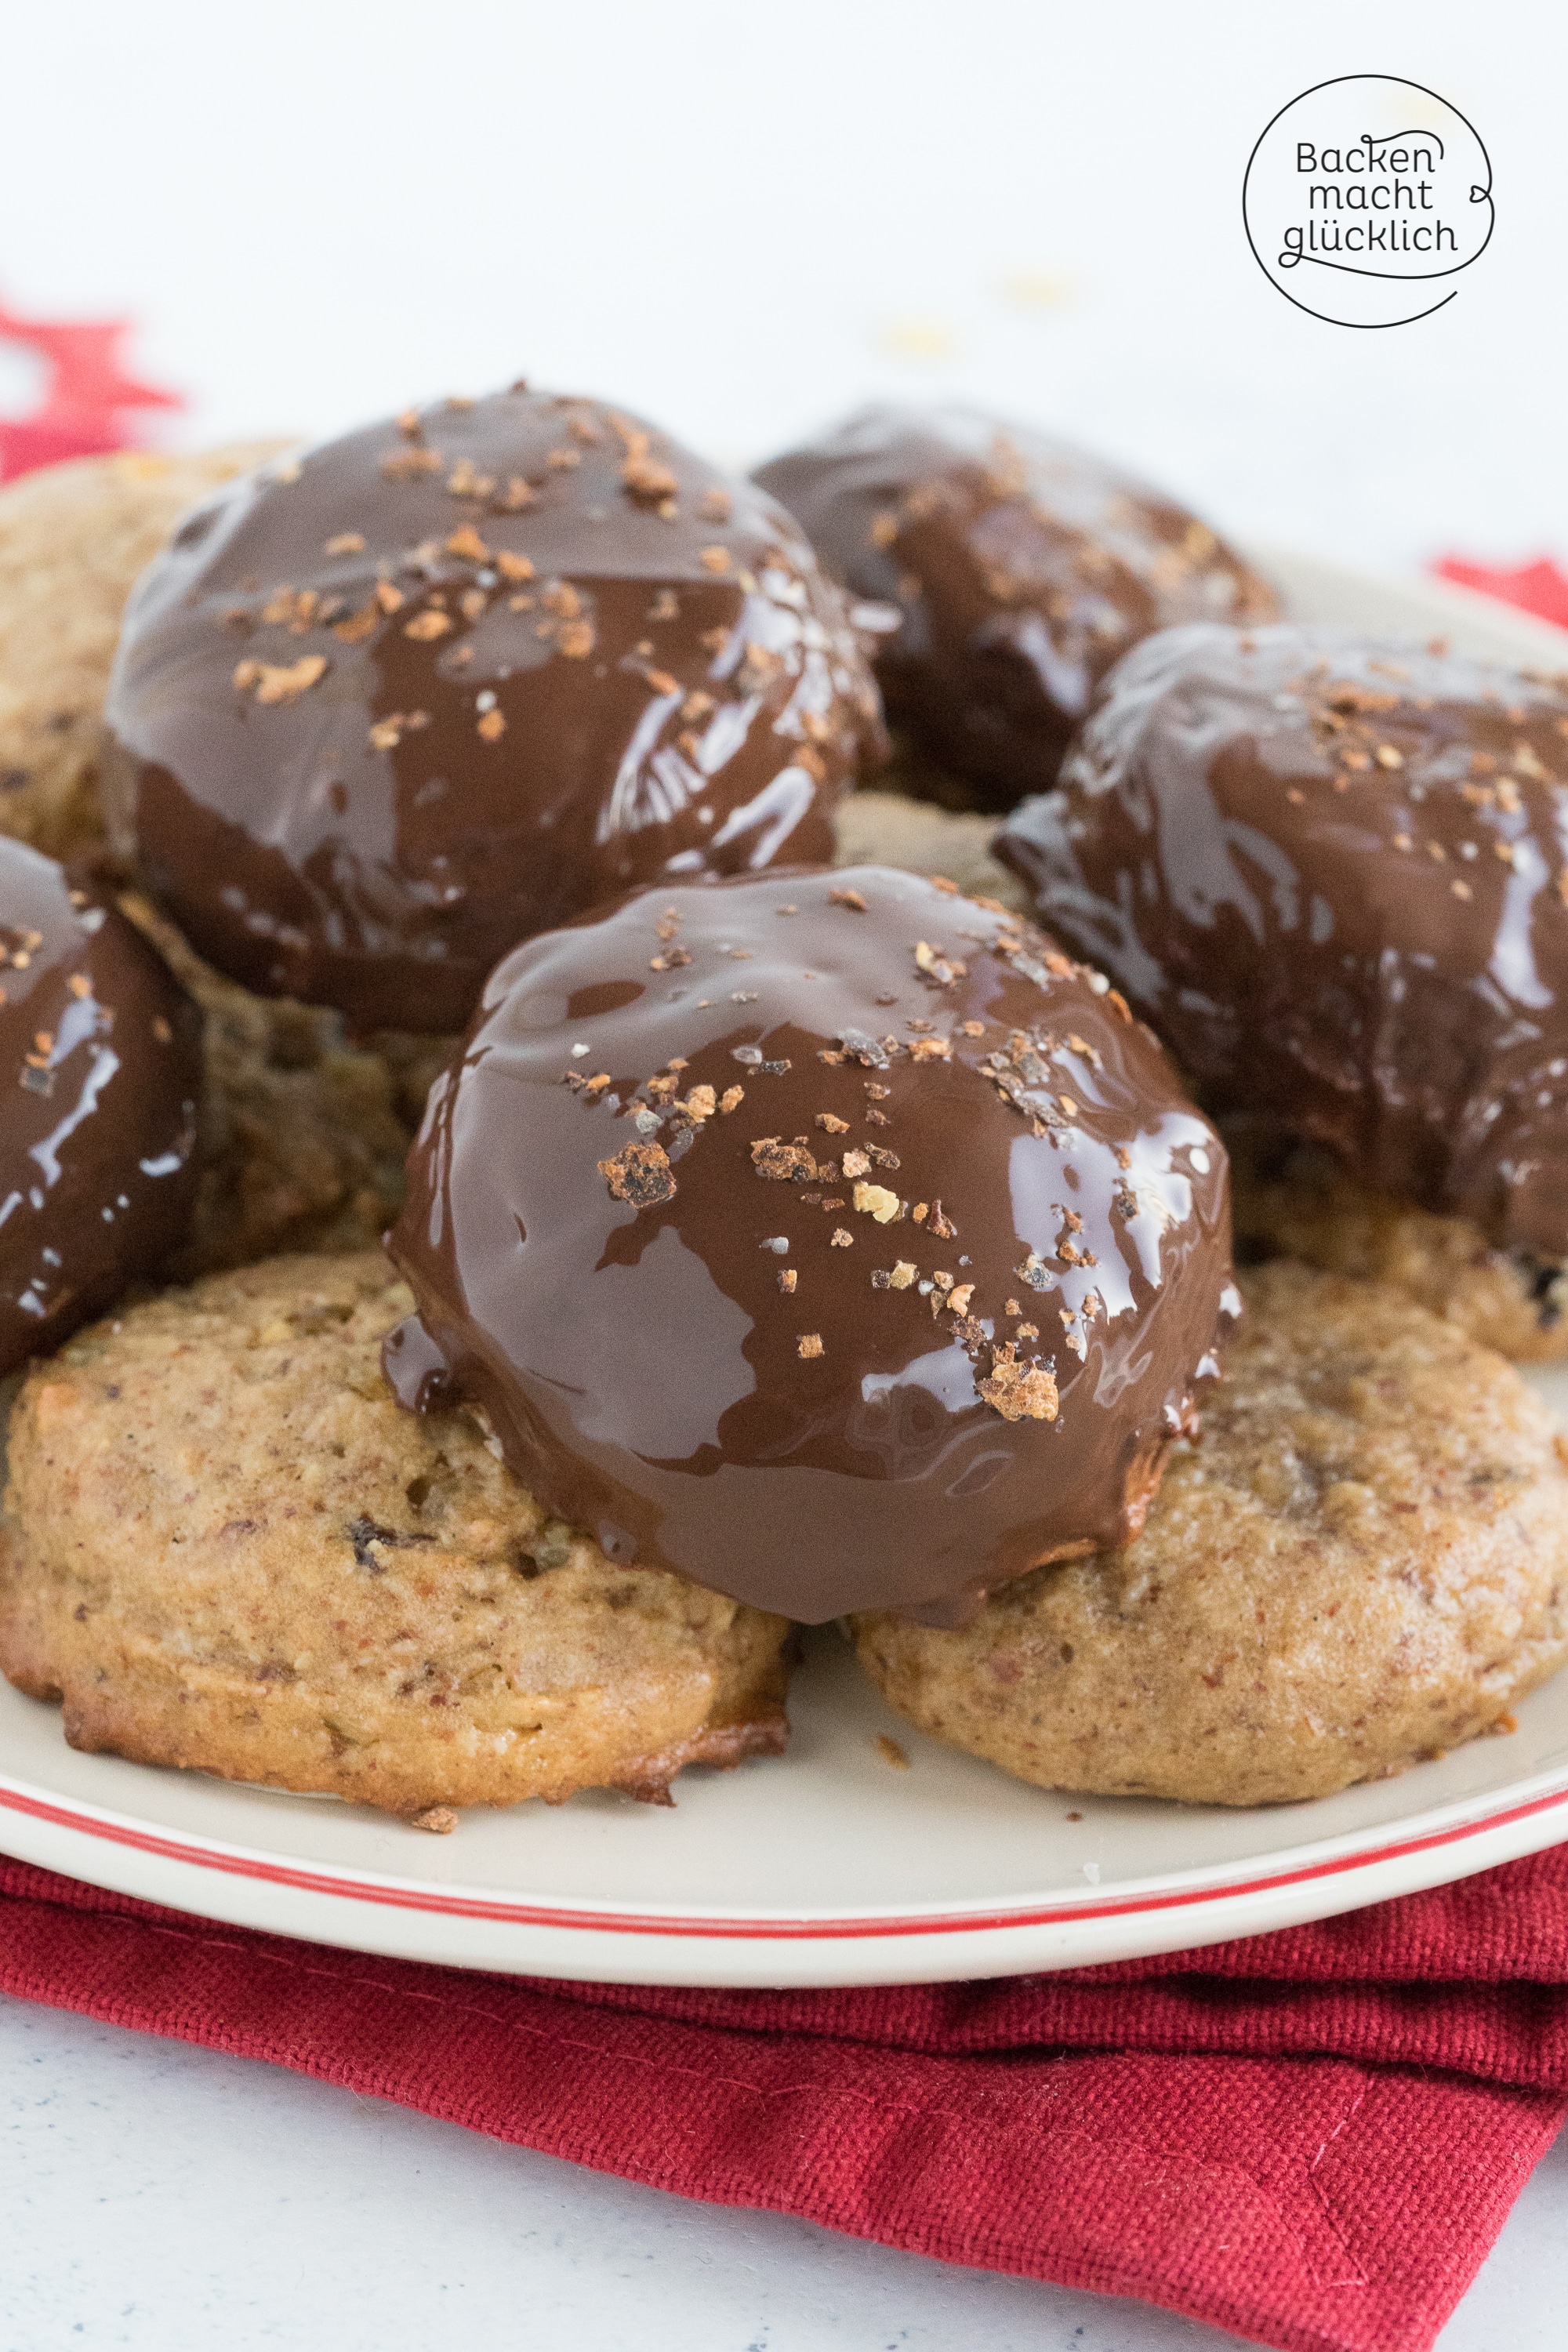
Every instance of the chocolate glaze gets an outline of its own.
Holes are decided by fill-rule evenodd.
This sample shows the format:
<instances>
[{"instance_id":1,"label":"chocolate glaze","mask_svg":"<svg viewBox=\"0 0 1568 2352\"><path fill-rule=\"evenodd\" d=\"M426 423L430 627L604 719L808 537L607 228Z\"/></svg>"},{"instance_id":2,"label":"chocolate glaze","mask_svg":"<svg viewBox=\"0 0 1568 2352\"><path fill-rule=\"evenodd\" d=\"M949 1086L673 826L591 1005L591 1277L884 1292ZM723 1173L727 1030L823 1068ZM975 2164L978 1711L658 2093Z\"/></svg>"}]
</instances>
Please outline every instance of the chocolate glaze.
<instances>
[{"instance_id":1,"label":"chocolate glaze","mask_svg":"<svg viewBox=\"0 0 1568 2352\"><path fill-rule=\"evenodd\" d=\"M831 856L830 809L862 752L881 752L879 703L841 599L784 510L618 410L518 389L477 402L450 402L360 431L227 486L187 520L132 595L109 698L110 826L206 958L251 988L338 1005L355 1025L445 1033L465 1025L486 971L516 941L642 879L747 870L776 857Z\"/></svg>"},{"instance_id":2,"label":"chocolate glaze","mask_svg":"<svg viewBox=\"0 0 1568 2352\"><path fill-rule=\"evenodd\" d=\"M1568 1252L1568 677L1552 682L1402 643L1323 629L1191 627L1146 641L1109 678L1056 792L1018 810L996 850L1035 889L1042 919L1105 967L1170 1045L1213 1111L1257 1113L1331 1149L1373 1188L1473 1219L1495 1243L1559 1258Z\"/></svg>"},{"instance_id":3,"label":"chocolate glaze","mask_svg":"<svg viewBox=\"0 0 1568 2352\"><path fill-rule=\"evenodd\" d=\"M901 872L878 867L742 878L711 888L649 891L517 950L492 975L465 1047L432 1090L392 1249L421 1307L387 1342L386 1370L405 1403L478 1402L521 1481L620 1560L658 1565L803 1622L887 1605L961 1615L984 1589L1047 1559L1120 1539L1137 1526L1211 1357L1229 1278L1226 1160L1214 1133L1183 1098L1163 1054L1107 987L1017 919Z\"/></svg>"},{"instance_id":4,"label":"chocolate glaze","mask_svg":"<svg viewBox=\"0 0 1568 2352\"><path fill-rule=\"evenodd\" d=\"M149 1270L183 1239L194 1207L195 1119L202 1072L200 1014L156 952L119 910L47 857L13 840L0 838L0 1372L50 1347L113 1298L133 1275Z\"/></svg>"},{"instance_id":5,"label":"chocolate glaze","mask_svg":"<svg viewBox=\"0 0 1568 2352\"><path fill-rule=\"evenodd\" d=\"M1099 679L1136 640L1169 624L1196 620L1270 620L1279 609L1272 590L1187 509L1078 448L966 408L866 408L822 437L762 467L755 477L799 518L827 569L860 596L889 601L902 617L880 643L876 666L889 713L939 761L973 781L977 804L1002 809L1055 782L1062 754Z\"/></svg>"}]
</instances>

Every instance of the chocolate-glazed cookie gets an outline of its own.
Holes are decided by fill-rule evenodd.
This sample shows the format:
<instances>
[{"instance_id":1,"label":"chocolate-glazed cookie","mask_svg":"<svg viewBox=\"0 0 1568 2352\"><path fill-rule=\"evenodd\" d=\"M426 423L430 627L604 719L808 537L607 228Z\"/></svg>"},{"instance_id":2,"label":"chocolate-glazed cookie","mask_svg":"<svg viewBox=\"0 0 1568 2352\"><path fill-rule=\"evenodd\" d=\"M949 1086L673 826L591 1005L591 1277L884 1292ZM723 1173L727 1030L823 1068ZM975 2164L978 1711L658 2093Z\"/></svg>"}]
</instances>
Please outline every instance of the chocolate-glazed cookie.
<instances>
[{"instance_id":1,"label":"chocolate-glazed cookie","mask_svg":"<svg viewBox=\"0 0 1568 2352\"><path fill-rule=\"evenodd\" d=\"M1429 649L1327 629L1192 627L1141 645L1110 676L1056 792L1018 810L996 846L1034 887L1040 917L1106 968L1167 1042L1213 1111L1255 1113L1330 1150L1373 1191L1470 1219L1492 1243L1560 1261L1568 1250L1568 680L1548 681Z\"/></svg>"},{"instance_id":2,"label":"chocolate-glazed cookie","mask_svg":"<svg viewBox=\"0 0 1568 2352\"><path fill-rule=\"evenodd\" d=\"M263 469L205 503L142 578L129 610L106 714L118 747L108 786L111 825L203 956L251 988L339 1006L357 1027L451 1032L466 1024L486 971L518 940L642 879L731 872L831 852L830 807L863 750L880 744L877 696L839 598L784 510L617 410L516 389L413 412Z\"/></svg>"},{"instance_id":3,"label":"chocolate-glazed cookie","mask_svg":"<svg viewBox=\"0 0 1568 2352\"><path fill-rule=\"evenodd\" d=\"M49 1347L112 1299L131 1277L155 1265L183 1240L196 1197L195 1121L201 1082L201 1016L156 952L114 905L72 882L64 868L18 842L0 842L0 1373Z\"/></svg>"},{"instance_id":4,"label":"chocolate-glazed cookie","mask_svg":"<svg viewBox=\"0 0 1568 2352\"><path fill-rule=\"evenodd\" d=\"M1054 782L1063 752L1099 679L1139 638L1168 625L1203 619L1265 622L1279 610L1273 591L1202 521L1173 499L1071 446L962 407L865 409L820 438L761 467L755 478L797 516L828 570L860 596L889 601L902 614L899 627L879 641L876 666L890 717L938 761L969 780L974 804L1001 810ZM916 768L908 780L911 792L940 789Z\"/></svg>"},{"instance_id":5,"label":"chocolate-glazed cookie","mask_svg":"<svg viewBox=\"0 0 1568 2352\"><path fill-rule=\"evenodd\" d=\"M643 893L517 950L493 973L463 1051L433 1089L391 1246L421 1309L387 1344L386 1370L408 1404L468 1401L487 1412L506 1461L552 1509L588 1528L612 1559L659 1567L805 1622L873 1604L961 1617L981 1591L1039 1562L1117 1539L1139 1524L1173 1440L1185 1429L1230 1297L1225 1157L1155 1045L1109 985L1013 916L906 873L872 866Z\"/></svg>"}]
</instances>

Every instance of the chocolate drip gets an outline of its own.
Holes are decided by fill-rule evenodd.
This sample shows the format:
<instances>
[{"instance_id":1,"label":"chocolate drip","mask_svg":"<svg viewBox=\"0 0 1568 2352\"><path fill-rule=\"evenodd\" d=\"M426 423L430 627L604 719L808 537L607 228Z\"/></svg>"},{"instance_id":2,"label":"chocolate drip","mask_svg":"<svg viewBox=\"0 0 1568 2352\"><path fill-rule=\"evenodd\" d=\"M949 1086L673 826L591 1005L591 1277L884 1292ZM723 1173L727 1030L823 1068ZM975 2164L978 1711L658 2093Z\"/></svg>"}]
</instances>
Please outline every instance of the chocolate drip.
<instances>
[{"instance_id":1,"label":"chocolate drip","mask_svg":"<svg viewBox=\"0 0 1568 2352\"><path fill-rule=\"evenodd\" d=\"M619 1559L671 1568L740 1599L810 1622L879 1605L960 1613L984 1589L1046 1559L1120 1539L1136 1527L1206 1372L1228 1283L1226 1160L1213 1131L1183 1098L1165 1058L1106 984L1016 918L904 873L868 866L643 893L516 950L493 974L464 1048L435 1087L409 1162L409 1202L390 1242L421 1310L387 1346L385 1370L407 1404L466 1398L487 1412L505 1458L529 1487Z\"/></svg>"},{"instance_id":2,"label":"chocolate drip","mask_svg":"<svg viewBox=\"0 0 1568 2352\"><path fill-rule=\"evenodd\" d=\"M1200 619L1267 621L1279 610L1273 591L1204 523L1175 501L1076 447L965 408L870 409L759 469L755 478L797 516L828 570L861 597L886 600L900 617L879 644L876 666L889 713L942 763L973 782L977 804L1000 809L1054 782L1065 747L1101 676L1142 636L1171 624Z\"/></svg>"},{"instance_id":3,"label":"chocolate drip","mask_svg":"<svg viewBox=\"0 0 1568 2352\"><path fill-rule=\"evenodd\" d=\"M840 600L784 510L619 411L518 389L478 402L454 401L363 430L228 486L190 517L133 595L110 696L111 824L202 954L251 988L338 1005L356 1026L449 1032L467 1022L486 971L521 938L646 878L730 873L831 851L830 809L864 752L881 748L877 697Z\"/></svg>"},{"instance_id":4,"label":"chocolate drip","mask_svg":"<svg viewBox=\"0 0 1568 2352\"><path fill-rule=\"evenodd\" d=\"M1176 630L1141 646L1109 678L1057 792L1017 811L996 850L1035 889L1041 919L1104 966L1170 1045L1214 1112L1253 1112L1331 1149L1370 1187L1473 1220L1496 1242L1561 1259L1568 1250L1568 677L1548 680L1399 642L1327 629Z\"/></svg>"},{"instance_id":5,"label":"chocolate drip","mask_svg":"<svg viewBox=\"0 0 1568 2352\"><path fill-rule=\"evenodd\" d=\"M150 1270L183 1239L194 1208L195 1124L202 1070L200 1015L156 952L117 908L47 858L13 840L0 844L0 1372L50 1349L112 1299L132 1276Z\"/></svg>"}]
</instances>

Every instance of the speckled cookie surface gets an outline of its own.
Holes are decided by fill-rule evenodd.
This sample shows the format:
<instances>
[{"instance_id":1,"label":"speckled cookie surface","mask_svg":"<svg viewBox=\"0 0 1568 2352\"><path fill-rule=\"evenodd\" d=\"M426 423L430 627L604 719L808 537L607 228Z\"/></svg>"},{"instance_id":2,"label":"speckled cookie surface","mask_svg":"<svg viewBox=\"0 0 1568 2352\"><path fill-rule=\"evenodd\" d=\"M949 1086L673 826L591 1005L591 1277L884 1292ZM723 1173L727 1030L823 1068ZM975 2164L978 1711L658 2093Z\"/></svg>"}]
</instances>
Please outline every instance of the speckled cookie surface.
<instances>
[{"instance_id":1,"label":"speckled cookie surface","mask_svg":"<svg viewBox=\"0 0 1568 2352\"><path fill-rule=\"evenodd\" d=\"M166 1295L89 1328L26 1379L13 1411L0 1589L0 1666L25 1692L64 1701L66 1738L75 1746L300 1790L331 1791L403 1814L613 1786L656 1797L686 1762L730 1763L784 1746L786 1624L665 1573L613 1568L591 1543L545 1517L460 1414L420 1421L395 1405L378 1371L380 1338L412 1303L380 1254L281 1259Z\"/></svg>"},{"instance_id":2,"label":"speckled cookie surface","mask_svg":"<svg viewBox=\"0 0 1568 2352\"><path fill-rule=\"evenodd\" d=\"M1026 897L1018 877L999 865L989 854L989 845L999 827L996 816L967 812L955 812L892 790L867 789L848 794L835 812L837 866L874 863L930 876L942 874L966 894L990 898L1014 909L1023 910Z\"/></svg>"},{"instance_id":3,"label":"speckled cookie surface","mask_svg":"<svg viewBox=\"0 0 1568 2352\"><path fill-rule=\"evenodd\" d=\"M213 489L284 445L268 439L178 457L141 452L76 460L31 473L0 491L0 829L62 859L89 852L103 839L95 786L102 705L126 598L137 576L159 549L178 516Z\"/></svg>"},{"instance_id":4,"label":"speckled cookie surface","mask_svg":"<svg viewBox=\"0 0 1568 2352\"><path fill-rule=\"evenodd\" d=\"M1509 1365L1395 1292L1281 1263L1246 1277L1248 1312L1227 1353L1227 1375L1205 1408L1201 1443L1174 1458L1140 1538L1124 1549L1037 1571L1000 1591L962 1632L936 1632L879 1614L854 1622L860 1660L892 1705L920 1727L1046 1788L1241 1805L1304 1800L1394 1771L1500 1725L1510 1706L1568 1657L1568 1477L1551 1415Z\"/></svg>"},{"instance_id":5,"label":"speckled cookie surface","mask_svg":"<svg viewBox=\"0 0 1568 2352\"><path fill-rule=\"evenodd\" d=\"M203 1012L205 1090L198 1122L199 1185L192 1236L164 1268L169 1278L184 1281L289 1250L336 1251L374 1248L402 1203L405 1151L422 1114L425 1091L450 1041L385 1037L358 1048L348 1043L338 1013L287 1000L258 997L215 971L192 951L176 929L137 893L127 893L121 903L156 944Z\"/></svg>"},{"instance_id":6,"label":"speckled cookie surface","mask_svg":"<svg viewBox=\"0 0 1568 2352\"><path fill-rule=\"evenodd\" d=\"M1394 1286L1478 1342L1519 1361L1548 1362L1568 1358L1568 1264L1495 1248L1472 1221L1431 1212L1361 1186L1326 1153L1310 1147L1281 1150L1258 1135L1247 1121L1222 1122L1230 1155L1236 1244L1242 1258L1293 1257L1332 1273Z\"/></svg>"}]
</instances>

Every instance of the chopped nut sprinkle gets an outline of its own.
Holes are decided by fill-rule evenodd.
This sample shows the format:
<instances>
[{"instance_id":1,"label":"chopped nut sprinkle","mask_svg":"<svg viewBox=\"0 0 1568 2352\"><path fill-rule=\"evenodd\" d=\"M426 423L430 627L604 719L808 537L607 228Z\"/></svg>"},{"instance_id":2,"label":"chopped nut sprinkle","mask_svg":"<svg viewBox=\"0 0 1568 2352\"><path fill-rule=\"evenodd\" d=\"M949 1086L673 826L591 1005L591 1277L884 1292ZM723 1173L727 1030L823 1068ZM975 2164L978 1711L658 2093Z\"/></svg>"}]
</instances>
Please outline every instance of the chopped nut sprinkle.
<instances>
[{"instance_id":1,"label":"chopped nut sprinkle","mask_svg":"<svg viewBox=\"0 0 1568 2352\"><path fill-rule=\"evenodd\" d=\"M842 1134L848 1131L848 1122L829 1112L823 1112L816 1115L815 1124L820 1129L834 1134Z\"/></svg>"},{"instance_id":2,"label":"chopped nut sprinkle","mask_svg":"<svg viewBox=\"0 0 1568 2352\"><path fill-rule=\"evenodd\" d=\"M233 673L233 684L239 691L254 690L256 701L263 705L290 704L298 699L325 675L328 666L325 656L311 654L289 666L272 665L255 660L241 661Z\"/></svg>"},{"instance_id":3,"label":"chopped nut sprinkle","mask_svg":"<svg viewBox=\"0 0 1568 2352\"><path fill-rule=\"evenodd\" d=\"M1056 1419L1059 1402L1054 1375L1039 1367L1027 1368L1018 1363L1013 1342L993 1348L991 1375L977 1383L981 1397L1010 1423L1025 1418L1049 1421Z\"/></svg>"},{"instance_id":4,"label":"chopped nut sprinkle","mask_svg":"<svg viewBox=\"0 0 1568 2352\"><path fill-rule=\"evenodd\" d=\"M799 1358L810 1360L823 1357L825 1351L821 1336L816 1333L800 1335L796 1344Z\"/></svg>"},{"instance_id":5,"label":"chopped nut sprinkle","mask_svg":"<svg viewBox=\"0 0 1568 2352\"><path fill-rule=\"evenodd\" d=\"M726 1089L720 1099L719 1108L721 1115L726 1115L733 1111L744 1098L744 1089L737 1084Z\"/></svg>"},{"instance_id":6,"label":"chopped nut sprinkle","mask_svg":"<svg viewBox=\"0 0 1568 2352\"><path fill-rule=\"evenodd\" d=\"M351 531L338 534L324 542L324 552L330 555L340 555L363 551L365 542L363 534Z\"/></svg>"},{"instance_id":7,"label":"chopped nut sprinkle","mask_svg":"<svg viewBox=\"0 0 1568 2352\"><path fill-rule=\"evenodd\" d=\"M404 634L410 638L422 642L434 641L448 632L455 625L449 614L442 611L428 609L417 614L405 625Z\"/></svg>"},{"instance_id":8,"label":"chopped nut sprinkle","mask_svg":"<svg viewBox=\"0 0 1568 2352\"><path fill-rule=\"evenodd\" d=\"M787 1267L780 1270L777 1278L778 1287L781 1292L786 1294L795 1294L797 1284L797 1269Z\"/></svg>"},{"instance_id":9,"label":"chopped nut sprinkle","mask_svg":"<svg viewBox=\"0 0 1568 2352\"><path fill-rule=\"evenodd\" d=\"M848 1247L853 1245L853 1235L848 1230L840 1226L835 1229L830 1240L830 1247ZM830 1205L843 1206L841 1202Z\"/></svg>"},{"instance_id":10,"label":"chopped nut sprinkle","mask_svg":"<svg viewBox=\"0 0 1568 2352\"><path fill-rule=\"evenodd\" d=\"M638 1209L669 1201L678 1190L666 1150L656 1143L629 1144L612 1158L598 1162L598 1171L605 1179L613 1196Z\"/></svg>"},{"instance_id":11,"label":"chopped nut sprinkle","mask_svg":"<svg viewBox=\"0 0 1568 2352\"><path fill-rule=\"evenodd\" d=\"M828 893L829 903L842 906L854 911L868 912L868 901L858 890L847 888L831 888Z\"/></svg>"},{"instance_id":12,"label":"chopped nut sprinkle","mask_svg":"<svg viewBox=\"0 0 1568 2352\"><path fill-rule=\"evenodd\" d=\"M355 644L363 642L372 635L378 625L381 615L377 603L374 599L342 620L332 624L333 634L345 643Z\"/></svg>"},{"instance_id":13,"label":"chopped nut sprinkle","mask_svg":"<svg viewBox=\"0 0 1568 2352\"><path fill-rule=\"evenodd\" d=\"M395 481L409 481L425 475L440 471L445 462L439 451L421 446L393 450L383 458L381 471L385 478Z\"/></svg>"},{"instance_id":14,"label":"chopped nut sprinkle","mask_svg":"<svg viewBox=\"0 0 1568 2352\"><path fill-rule=\"evenodd\" d=\"M899 1196L884 1187L859 1181L854 1186L852 1200L856 1212L871 1214L878 1223L886 1223L897 1219L900 1210Z\"/></svg>"},{"instance_id":15,"label":"chopped nut sprinkle","mask_svg":"<svg viewBox=\"0 0 1568 2352\"><path fill-rule=\"evenodd\" d=\"M784 1144L777 1137L754 1139L750 1147L753 1168L760 1176L773 1181L811 1181L819 1172L810 1150L798 1143Z\"/></svg>"},{"instance_id":16,"label":"chopped nut sprinkle","mask_svg":"<svg viewBox=\"0 0 1568 2352\"><path fill-rule=\"evenodd\" d=\"M507 722L504 715L499 708L492 708L483 713L478 721L477 731L483 740L489 742L498 742L506 731Z\"/></svg>"}]
</instances>

